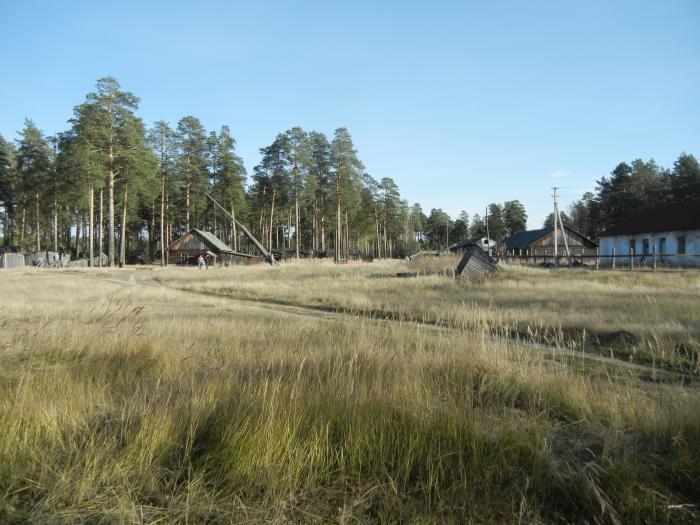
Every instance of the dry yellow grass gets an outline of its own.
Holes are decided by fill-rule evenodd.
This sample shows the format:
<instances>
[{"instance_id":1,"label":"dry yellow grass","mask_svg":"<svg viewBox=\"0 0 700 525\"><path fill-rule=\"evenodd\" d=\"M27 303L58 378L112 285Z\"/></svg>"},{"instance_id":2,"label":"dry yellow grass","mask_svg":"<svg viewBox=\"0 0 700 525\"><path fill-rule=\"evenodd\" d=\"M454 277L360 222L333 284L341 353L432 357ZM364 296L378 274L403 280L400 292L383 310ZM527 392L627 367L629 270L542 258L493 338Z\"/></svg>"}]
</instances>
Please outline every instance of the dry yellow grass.
<instances>
[{"instance_id":1,"label":"dry yellow grass","mask_svg":"<svg viewBox=\"0 0 700 525\"><path fill-rule=\"evenodd\" d=\"M172 272L163 283L169 286L233 297L337 309L378 316L423 321L465 328L481 329L484 322L497 334L572 346L616 355L624 359L670 368L696 375L700 374L700 272L618 272L565 269L549 270L505 265L504 271L478 282L462 279L453 280L421 266L423 271L432 273L412 278L396 278L396 273L416 271L416 265L399 261L386 261L337 267L325 262L305 262L287 263L272 270L266 267L239 268L232 272L225 268L202 273ZM444 270L446 264L429 258L423 265L438 265L437 270Z\"/></svg>"},{"instance_id":2,"label":"dry yellow grass","mask_svg":"<svg viewBox=\"0 0 700 525\"><path fill-rule=\"evenodd\" d=\"M246 295L306 304L329 304L318 299L322 287L336 301L345 287L346 302L356 308L385 290L385 304L418 308L420 291L462 286L430 277L400 280L383 276L396 270L394 262L339 268L314 264L198 271L193 269L152 269L49 271L25 270L0 273L0 314L0 523L231 523L530 522L589 521L629 523L664 522L694 523L699 509L677 506L700 500L700 395L696 390L643 384L623 371L600 378L544 358L541 352L485 337L495 312L472 308L469 322L484 329L468 333L432 330L411 323L377 323L362 317L318 317L172 288L183 287ZM430 312L443 315L449 300Z\"/></svg>"}]
</instances>

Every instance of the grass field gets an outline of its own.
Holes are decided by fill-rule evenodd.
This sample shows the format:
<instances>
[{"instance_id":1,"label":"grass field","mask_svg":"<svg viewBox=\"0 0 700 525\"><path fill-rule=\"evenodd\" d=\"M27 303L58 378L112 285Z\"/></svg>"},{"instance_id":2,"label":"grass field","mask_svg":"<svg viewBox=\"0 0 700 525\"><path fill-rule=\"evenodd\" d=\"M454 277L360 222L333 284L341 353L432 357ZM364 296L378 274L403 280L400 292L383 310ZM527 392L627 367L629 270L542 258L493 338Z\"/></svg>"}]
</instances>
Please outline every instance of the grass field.
<instances>
[{"instance_id":1,"label":"grass field","mask_svg":"<svg viewBox=\"0 0 700 525\"><path fill-rule=\"evenodd\" d=\"M286 265L271 272L264 267L249 267L232 274L225 269L195 275L171 273L162 282L169 286L243 299L251 299L341 310L357 314L433 323L465 329L486 330L499 335L568 346L619 357L628 360L700 375L700 272L618 272L564 269L557 271L511 266L498 275L479 283L445 278L446 269L456 267L456 260L446 258L406 264L396 260L357 265L350 268L310 262ZM417 278L396 278L397 272L420 271Z\"/></svg>"},{"instance_id":2,"label":"grass field","mask_svg":"<svg viewBox=\"0 0 700 525\"><path fill-rule=\"evenodd\" d=\"M412 269L397 261L342 266L320 263L218 269L12 270L0 274L0 523L696 523L700 518L700 392L697 387L700 276L694 273L657 273L556 271L510 268L482 282L465 282L434 274L398 280L394 274ZM521 343L525 339L619 354L620 366L566 357ZM631 359L637 363L656 363L684 374L686 385L649 382L623 365Z\"/></svg>"}]
</instances>

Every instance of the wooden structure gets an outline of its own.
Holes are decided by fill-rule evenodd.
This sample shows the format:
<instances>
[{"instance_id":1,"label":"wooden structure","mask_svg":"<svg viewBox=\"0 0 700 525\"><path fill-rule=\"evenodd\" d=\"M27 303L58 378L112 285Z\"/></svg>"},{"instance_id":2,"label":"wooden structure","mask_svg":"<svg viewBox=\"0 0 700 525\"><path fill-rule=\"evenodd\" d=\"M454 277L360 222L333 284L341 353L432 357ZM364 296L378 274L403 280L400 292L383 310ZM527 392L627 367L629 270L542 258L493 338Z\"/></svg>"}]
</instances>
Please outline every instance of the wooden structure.
<instances>
[{"instance_id":1,"label":"wooden structure","mask_svg":"<svg viewBox=\"0 0 700 525\"><path fill-rule=\"evenodd\" d=\"M473 244L467 248L455 271L456 276L462 275L468 277L480 277L498 270L497 262L490 256L477 244Z\"/></svg>"},{"instance_id":2,"label":"wooden structure","mask_svg":"<svg viewBox=\"0 0 700 525\"><path fill-rule=\"evenodd\" d=\"M253 245L257 248L264 260L271 265L275 265L275 260L273 255L265 249L265 248L252 234L246 227L236 220L234 216L230 213L208 193L205 195L220 209L226 214ZM245 254L237 254L246 257L253 257Z\"/></svg>"},{"instance_id":3,"label":"wooden structure","mask_svg":"<svg viewBox=\"0 0 700 525\"><path fill-rule=\"evenodd\" d=\"M9 252L0 253L0 268L7 269L5 268L10 268L25 267L25 255L22 253Z\"/></svg>"},{"instance_id":4,"label":"wooden structure","mask_svg":"<svg viewBox=\"0 0 700 525\"><path fill-rule=\"evenodd\" d=\"M509 256L554 256L554 227L547 227L540 229L520 232L512 235L503 242L499 251L503 254ZM595 256L598 244L568 225L564 223L564 231L559 230L557 241L558 253L560 257L565 256L567 244L572 257L583 256Z\"/></svg>"},{"instance_id":5,"label":"wooden structure","mask_svg":"<svg viewBox=\"0 0 700 525\"><path fill-rule=\"evenodd\" d=\"M212 233L194 228L184 234L168 246L167 255L168 264L197 264L198 257L208 255L213 258L216 263L225 265L238 264L252 264L263 261L261 257L238 253L234 251L227 245Z\"/></svg>"}]
</instances>

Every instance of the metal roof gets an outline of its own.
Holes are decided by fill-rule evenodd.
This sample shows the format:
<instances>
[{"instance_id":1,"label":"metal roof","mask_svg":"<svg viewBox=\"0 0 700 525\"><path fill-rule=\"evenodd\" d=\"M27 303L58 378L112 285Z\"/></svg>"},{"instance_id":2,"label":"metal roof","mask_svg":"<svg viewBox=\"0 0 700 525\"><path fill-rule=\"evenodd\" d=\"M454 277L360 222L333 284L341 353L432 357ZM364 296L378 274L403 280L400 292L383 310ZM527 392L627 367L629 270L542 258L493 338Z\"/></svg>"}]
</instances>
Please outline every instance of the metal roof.
<instances>
[{"instance_id":1,"label":"metal roof","mask_svg":"<svg viewBox=\"0 0 700 525\"><path fill-rule=\"evenodd\" d=\"M522 249L530 247L534 243L547 236L553 232L554 228L552 227L546 227L535 230L530 230L516 233L507 238L504 242L507 249ZM567 224L564 224L564 228L570 233L580 238L585 243L592 247L597 246L597 243L576 230Z\"/></svg>"},{"instance_id":2,"label":"metal roof","mask_svg":"<svg viewBox=\"0 0 700 525\"><path fill-rule=\"evenodd\" d=\"M513 234L504 241L507 248L510 249L517 249L526 248L547 235L553 232L553 227L546 227L541 229L524 231Z\"/></svg>"},{"instance_id":3,"label":"metal roof","mask_svg":"<svg viewBox=\"0 0 700 525\"><path fill-rule=\"evenodd\" d=\"M200 236L217 251L224 252L233 252L232 248L227 245L212 233L194 228L190 231L199 235Z\"/></svg>"},{"instance_id":4,"label":"metal roof","mask_svg":"<svg viewBox=\"0 0 700 525\"><path fill-rule=\"evenodd\" d=\"M700 229L700 200L691 200L689 201L663 204L641 210L621 220L617 224L609 226L601 233L599 237L623 235L629 235L660 232L693 230Z\"/></svg>"},{"instance_id":5,"label":"metal roof","mask_svg":"<svg viewBox=\"0 0 700 525\"><path fill-rule=\"evenodd\" d=\"M235 253L230 247L210 232L193 228L179 237L168 246L169 251L172 248L178 249L181 243L188 234L196 235L201 238L204 243L209 246L212 251L217 252L222 252Z\"/></svg>"}]
</instances>

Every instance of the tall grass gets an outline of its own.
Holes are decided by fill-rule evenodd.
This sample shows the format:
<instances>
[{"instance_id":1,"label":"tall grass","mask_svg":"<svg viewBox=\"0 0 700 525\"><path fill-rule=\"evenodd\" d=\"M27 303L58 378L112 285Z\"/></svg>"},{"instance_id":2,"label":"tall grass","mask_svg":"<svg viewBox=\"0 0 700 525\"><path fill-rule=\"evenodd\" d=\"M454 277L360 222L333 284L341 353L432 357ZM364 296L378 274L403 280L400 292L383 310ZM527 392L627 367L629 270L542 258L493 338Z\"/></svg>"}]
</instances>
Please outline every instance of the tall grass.
<instances>
[{"instance_id":1,"label":"tall grass","mask_svg":"<svg viewBox=\"0 0 700 525\"><path fill-rule=\"evenodd\" d=\"M64 274L16 272L4 284L0 375L0 521L10 523L228 523L232 522L359 523L504 523L523 522L694 523L700 515L698 508L684 505L700 502L700 394L695 390L654 387L620 374L600 379L543 359L539 353L486 338L484 333L458 334L410 325L345 318L320 321L306 317L233 304L217 297L188 294L164 288L100 281L87 272ZM125 280L128 273L100 274ZM145 273L136 275L136 283L149 281ZM54 297L64 297L58 309Z\"/></svg>"},{"instance_id":2,"label":"tall grass","mask_svg":"<svg viewBox=\"0 0 700 525\"><path fill-rule=\"evenodd\" d=\"M699 376L700 369L700 310L696 305L700 296L700 272L619 272L565 269L549 270L506 265L501 272L482 280L453 279L445 275L450 263L449 258L426 258L426 262L383 261L346 267L316 262L288 263L274 269L254 267L231 271L224 269L208 272L168 271L166 285L234 297L338 309L348 311L442 324L471 329L473 318L483 318L498 335L516 336L548 343L554 342L609 354L650 365L663 366ZM416 278L396 278L398 272L419 272ZM159 271L153 277L159 279Z\"/></svg>"}]
</instances>

